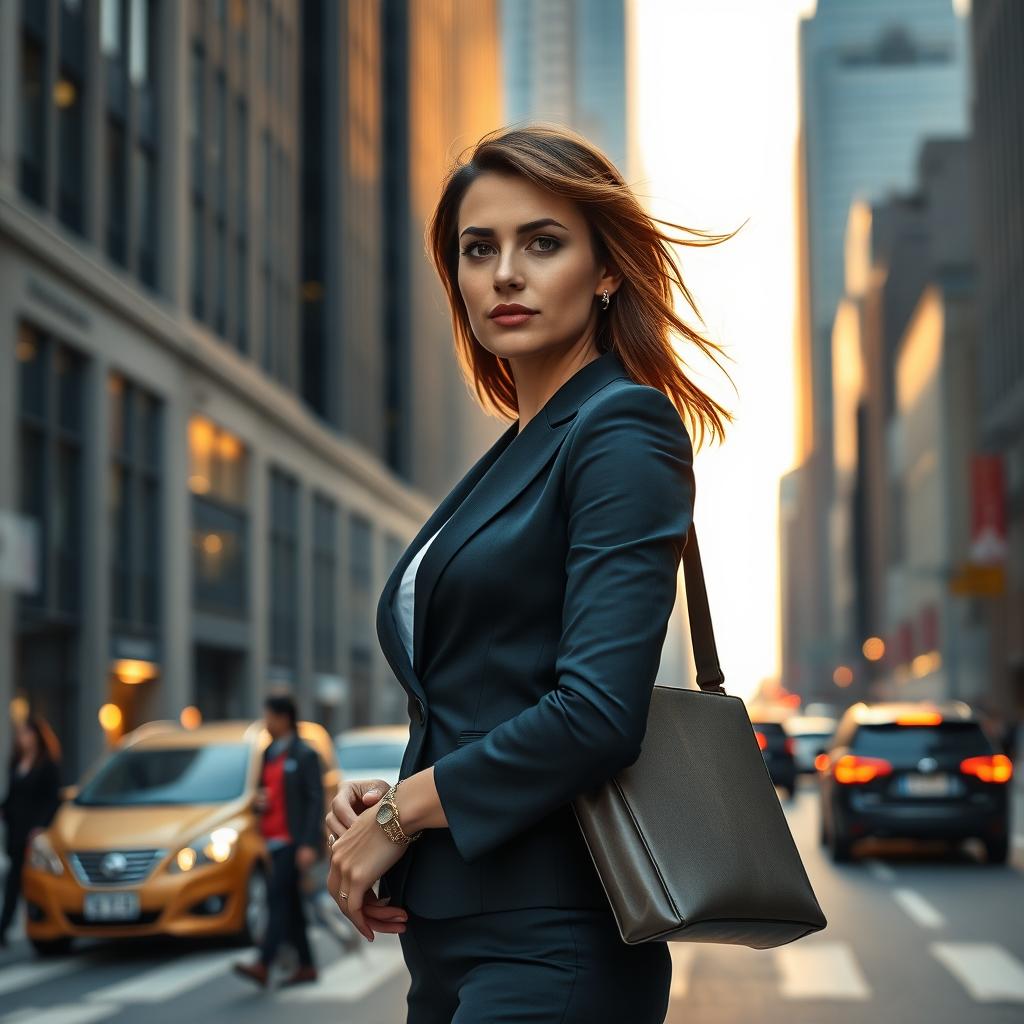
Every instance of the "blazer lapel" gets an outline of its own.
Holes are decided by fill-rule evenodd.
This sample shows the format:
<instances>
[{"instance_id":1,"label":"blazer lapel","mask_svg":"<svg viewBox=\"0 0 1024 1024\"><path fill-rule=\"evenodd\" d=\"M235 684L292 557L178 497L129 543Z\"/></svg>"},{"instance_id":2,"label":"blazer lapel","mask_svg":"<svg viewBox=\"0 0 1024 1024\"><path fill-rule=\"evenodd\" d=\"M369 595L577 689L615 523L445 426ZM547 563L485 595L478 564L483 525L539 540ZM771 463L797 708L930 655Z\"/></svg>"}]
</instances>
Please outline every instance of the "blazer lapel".
<instances>
[{"instance_id":1,"label":"blazer lapel","mask_svg":"<svg viewBox=\"0 0 1024 1024\"><path fill-rule=\"evenodd\" d=\"M400 681L425 700L425 694L420 678L423 661L424 633L430 599L439 576L461 547L480 529L513 501L551 460L568 432L569 426L581 403L612 380L629 376L617 355L610 350L585 365L564 383L519 433L517 420L481 458L436 509L407 548L388 579L378 604L377 627L384 653ZM413 662L411 666L397 630L391 609L394 592L411 558L451 515L451 519L430 546L417 567L414 606L413 641Z\"/></svg>"},{"instance_id":2,"label":"blazer lapel","mask_svg":"<svg viewBox=\"0 0 1024 1024\"><path fill-rule=\"evenodd\" d=\"M409 563L422 546L437 530L506 448L519 431L517 419L506 430L467 472L436 508L407 547L387 579L377 604L376 627L380 646L391 668L405 689L425 698L423 688L414 673L396 625L392 609L394 595Z\"/></svg>"}]
</instances>

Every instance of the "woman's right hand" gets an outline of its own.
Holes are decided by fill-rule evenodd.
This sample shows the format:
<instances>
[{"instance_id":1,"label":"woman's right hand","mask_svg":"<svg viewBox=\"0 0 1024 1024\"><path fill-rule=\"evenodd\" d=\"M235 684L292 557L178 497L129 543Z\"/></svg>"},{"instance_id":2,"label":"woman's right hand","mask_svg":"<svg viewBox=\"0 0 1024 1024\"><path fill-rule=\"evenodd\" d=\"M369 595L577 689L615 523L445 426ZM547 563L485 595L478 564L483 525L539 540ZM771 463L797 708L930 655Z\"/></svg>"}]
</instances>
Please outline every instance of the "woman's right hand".
<instances>
[{"instance_id":1,"label":"woman's right hand","mask_svg":"<svg viewBox=\"0 0 1024 1024\"><path fill-rule=\"evenodd\" d=\"M378 802L391 785L380 778L346 781L340 786L325 820L329 834L339 836L350 827L360 812ZM371 890L365 894L362 909L365 920L374 931L396 933L404 932L407 913L403 908L388 906L387 898L381 899Z\"/></svg>"},{"instance_id":2,"label":"woman's right hand","mask_svg":"<svg viewBox=\"0 0 1024 1024\"><path fill-rule=\"evenodd\" d=\"M332 801L331 809L326 818L326 825L329 832L337 836L352 826L358 815L378 801L390 787L389 783L380 779L362 779L343 782Z\"/></svg>"}]
</instances>

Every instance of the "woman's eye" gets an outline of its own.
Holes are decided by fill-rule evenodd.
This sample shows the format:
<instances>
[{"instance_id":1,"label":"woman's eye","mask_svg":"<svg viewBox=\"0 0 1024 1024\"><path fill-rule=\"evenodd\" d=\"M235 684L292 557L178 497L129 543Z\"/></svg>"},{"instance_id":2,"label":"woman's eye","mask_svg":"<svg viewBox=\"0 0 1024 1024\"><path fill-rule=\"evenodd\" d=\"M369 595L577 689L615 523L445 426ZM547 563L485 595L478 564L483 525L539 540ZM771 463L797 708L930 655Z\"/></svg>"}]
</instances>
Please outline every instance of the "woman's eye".
<instances>
[{"instance_id":1,"label":"woman's eye","mask_svg":"<svg viewBox=\"0 0 1024 1024\"><path fill-rule=\"evenodd\" d=\"M542 248L536 251L547 252L555 252L561 245L559 240L551 236L540 236L533 241L540 242L549 242L553 244L550 247Z\"/></svg>"},{"instance_id":2,"label":"woman's eye","mask_svg":"<svg viewBox=\"0 0 1024 1024\"><path fill-rule=\"evenodd\" d=\"M473 242L466 246L466 248L461 251L463 255L476 255L473 251L476 247L482 245L486 246L489 243L476 241L478 242Z\"/></svg>"}]
</instances>

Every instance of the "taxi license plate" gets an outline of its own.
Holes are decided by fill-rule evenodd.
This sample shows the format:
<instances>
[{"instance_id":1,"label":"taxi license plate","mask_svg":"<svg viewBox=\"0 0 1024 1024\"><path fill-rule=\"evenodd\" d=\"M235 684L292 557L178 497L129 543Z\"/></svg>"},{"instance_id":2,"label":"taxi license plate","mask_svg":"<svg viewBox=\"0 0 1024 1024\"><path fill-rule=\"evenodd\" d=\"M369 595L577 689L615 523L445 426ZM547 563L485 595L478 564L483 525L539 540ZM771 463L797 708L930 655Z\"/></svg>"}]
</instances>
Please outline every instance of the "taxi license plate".
<instances>
[{"instance_id":1,"label":"taxi license plate","mask_svg":"<svg viewBox=\"0 0 1024 1024\"><path fill-rule=\"evenodd\" d=\"M940 773L932 775L906 775L901 778L900 792L909 796L946 796L954 792L949 775Z\"/></svg>"},{"instance_id":2,"label":"taxi license plate","mask_svg":"<svg viewBox=\"0 0 1024 1024\"><path fill-rule=\"evenodd\" d=\"M140 910L138 894L133 892L111 892L109 893L90 893L85 895L84 906L84 918L89 921L135 921L140 915Z\"/></svg>"}]
</instances>

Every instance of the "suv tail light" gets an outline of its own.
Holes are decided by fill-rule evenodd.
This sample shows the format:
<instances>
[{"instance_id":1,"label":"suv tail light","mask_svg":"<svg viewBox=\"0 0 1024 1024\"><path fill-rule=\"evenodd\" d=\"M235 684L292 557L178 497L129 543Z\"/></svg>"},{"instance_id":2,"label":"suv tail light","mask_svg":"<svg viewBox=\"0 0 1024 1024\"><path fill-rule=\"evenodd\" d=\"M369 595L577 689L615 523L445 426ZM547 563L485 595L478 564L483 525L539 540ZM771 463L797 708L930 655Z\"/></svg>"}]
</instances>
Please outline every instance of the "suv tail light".
<instances>
[{"instance_id":1,"label":"suv tail light","mask_svg":"<svg viewBox=\"0 0 1024 1024\"><path fill-rule=\"evenodd\" d=\"M839 758L835 763L833 772L836 782L843 784L863 784L885 775L891 774L893 769L890 762L881 758L848 754Z\"/></svg>"},{"instance_id":2,"label":"suv tail light","mask_svg":"<svg viewBox=\"0 0 1024 1024\"><path fill-rule=\"evenodd\" d=\"M790 755L794 755L795 751L794 741L792 737L786 736L784 743L784 748L786 753Z\"/></svg>"},{"instance_id":3,"label":"suv tail light","mask_svg":"<svg viewBox=\"0 0 1024 1024\"><path fill-rule=\"evenodd\" d=\"M759 731L755 731L755 735L759 749L763 751L768 747L768 741L766 735Z\"/></svg>"},{"instance_id":4,"label":"suv tail light","mask_svg":"<svg viewBox=\"0 0 1024 1024\"><path fill-rule=\"evenodd\" d=\"M1011 779L1013 768L1012 763L1006 755L1001 754L975 756L962 760L960 764L960 769L962 773L976 776L981 782L996 783L1005 783Z\"/></svg>"}]
</instances>

